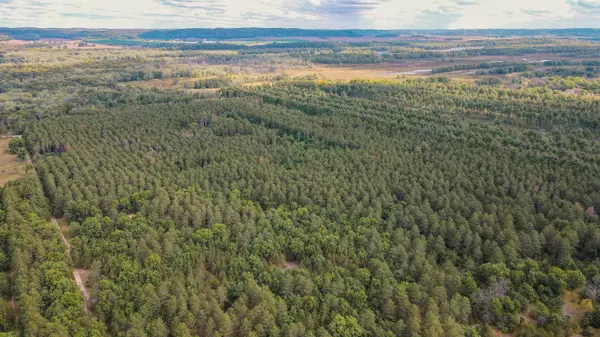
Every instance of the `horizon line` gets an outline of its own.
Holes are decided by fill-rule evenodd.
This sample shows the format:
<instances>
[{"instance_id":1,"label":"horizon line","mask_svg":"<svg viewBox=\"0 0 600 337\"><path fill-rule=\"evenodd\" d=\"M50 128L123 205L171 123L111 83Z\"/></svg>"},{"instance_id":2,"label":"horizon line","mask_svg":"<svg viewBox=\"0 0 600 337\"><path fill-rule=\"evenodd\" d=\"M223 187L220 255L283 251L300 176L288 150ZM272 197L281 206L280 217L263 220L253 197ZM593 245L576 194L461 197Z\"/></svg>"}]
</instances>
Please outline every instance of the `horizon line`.
<instances>
[{"instance_id":1,"label":"horizon line","mask_svg":"<svg viewBox=\"0 0 600 337\"><path fill-rule=\"evenodd\" d=\"M184 30L199 29L212 30L221 29L225 30L246 29L270 29L291 30L314 31L400 31L475 31L488 30L492 31L507 30L522 30L535 31L550 30L554 31L575 30L600 30L600 28L588 27L584 28L580 27L566 28L463 28L459 29L437 28L414 28L408 29L404 28L392 29L360 28L338 28L334 29L328 28L305 28L283 27L261 27L253 26L231 27L197 27L175 28L100 28L78 27L70 27L66 28L54 27L19 26L12 27L8 26L0 26L0 29L40 29L67 30L71 29L90 30L174 30Z\"/></svg>"}]
</instances>

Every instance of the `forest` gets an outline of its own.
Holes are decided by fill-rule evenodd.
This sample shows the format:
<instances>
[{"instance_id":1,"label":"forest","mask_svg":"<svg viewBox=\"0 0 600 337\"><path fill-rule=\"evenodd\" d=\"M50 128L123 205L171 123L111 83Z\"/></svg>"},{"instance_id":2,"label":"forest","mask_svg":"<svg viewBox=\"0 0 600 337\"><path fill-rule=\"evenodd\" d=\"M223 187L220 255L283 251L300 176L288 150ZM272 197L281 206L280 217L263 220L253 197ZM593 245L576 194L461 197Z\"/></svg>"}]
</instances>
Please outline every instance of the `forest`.
<instances>
[{"instance_id":1,"label":"forest","mask_svg":"<svg viewBox=\"0 0 600 337\"><path fill-rule=\"evenodd\" d=\"M168 42L152 45L88 46L64 42L0 45L0 113L2 134L11 138L7 152L28 167L26 173L0 187L0 336L149 336L389 337L600 336L600 105L596 41L561 36L523 37L516 33L514 39L439 40L392 42L290 42L201 49ZM357 74L356 78L332 79L337 72Z\"/></svg>"},{"instance_id":2,"label":"forest","mask_svg":"<svg viewBox=\"0 0 600 337\"><path fill-rule=\"evenodd\" d=\"M346 38L366 37L371 38L385 38L400 35L464 36L517 36L521 37L554 35L555 36L572 36L594 38L598 36L600 30L588 28L574 29L481 29L455 30L386 30L364 29L348 29L344 30L318 29L272 28L199 28L177 29L161 29L157 30L145 29L86 29L70 28L66 29L14 28L0 27L0 33L15 39L33 41L45 38L81 39L90 38L112 38L119 37L164 40L194 38L227 39L236 39L282 37L327 38L331 37Z\"/></svg>"}]
</instances>

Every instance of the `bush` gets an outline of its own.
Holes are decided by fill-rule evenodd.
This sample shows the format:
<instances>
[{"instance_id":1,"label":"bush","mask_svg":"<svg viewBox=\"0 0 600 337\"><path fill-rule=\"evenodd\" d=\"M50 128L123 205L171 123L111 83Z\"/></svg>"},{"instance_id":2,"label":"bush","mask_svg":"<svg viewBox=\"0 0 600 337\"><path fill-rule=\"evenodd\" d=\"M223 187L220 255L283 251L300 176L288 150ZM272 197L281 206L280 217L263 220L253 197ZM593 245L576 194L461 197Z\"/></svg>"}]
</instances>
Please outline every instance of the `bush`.
<instances>
[{"instance_id":1,"label":"bush","mask_svg":"<svg viewBox=\"0 0 600 337\"><path fill-rule=\"evenodd\" d=\"M586 280L584 275L583 274L580 270L568 270L570 271L566 271L564 276L567 288L567 289L572 290L583 287L585 283Z\"/></svg>"},{"instance_id":2,"label":"bush","mask_svg":"<svg viewBox=\"0 0 600 337\"><path fill-rule=\"evenodd\" d=\"M586 313L585 317L583 322L585 326L596 328L600 328L600 309L599 311L597 306L593 311Z\"/></svg>"},{"instance_id":3,"label":"bush","mask_svg":"<svg viewBox=\"0 0 600 337\"><path fill-rule=\"evenodd\" d=\"M21 138L12 138L9 143L8 151L12 154L17 154L17 151L20 149L24 149L25 145L25 143L23 139Z\"/></svg>"}]
</instances>

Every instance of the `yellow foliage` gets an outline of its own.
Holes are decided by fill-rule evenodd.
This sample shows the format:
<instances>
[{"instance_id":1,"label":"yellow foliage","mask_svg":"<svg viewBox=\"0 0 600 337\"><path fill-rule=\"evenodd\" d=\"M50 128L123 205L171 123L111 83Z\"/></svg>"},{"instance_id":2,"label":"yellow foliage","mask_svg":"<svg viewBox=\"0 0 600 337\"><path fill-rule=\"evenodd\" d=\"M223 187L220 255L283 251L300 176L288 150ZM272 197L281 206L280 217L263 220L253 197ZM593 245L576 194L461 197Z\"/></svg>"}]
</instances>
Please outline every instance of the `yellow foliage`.
<instances>
[{"instance_id":1,"label":"yellow foliage","mask_svg":"<svg viewBox=\"0 0 600 337\"><path fill-rule=\"evenodd\" d=\"M589 299L583 299L580 303L581 310L585 312L591 312L593 309L593 302Z\"/></svg>"},{"instance_id":2,"label":"yellow foliage","mask_svg":"<svg viewBox=\"0 0 600 337\"><path fill-rule=\"evenodd\" d=\"M33 64L26 64L28 65L10 67L6 67L11 71L16 72L24 72L22 73L31 72L46 72L50 70L50 68L46 66Z\"/></svg>"}]
</instances>

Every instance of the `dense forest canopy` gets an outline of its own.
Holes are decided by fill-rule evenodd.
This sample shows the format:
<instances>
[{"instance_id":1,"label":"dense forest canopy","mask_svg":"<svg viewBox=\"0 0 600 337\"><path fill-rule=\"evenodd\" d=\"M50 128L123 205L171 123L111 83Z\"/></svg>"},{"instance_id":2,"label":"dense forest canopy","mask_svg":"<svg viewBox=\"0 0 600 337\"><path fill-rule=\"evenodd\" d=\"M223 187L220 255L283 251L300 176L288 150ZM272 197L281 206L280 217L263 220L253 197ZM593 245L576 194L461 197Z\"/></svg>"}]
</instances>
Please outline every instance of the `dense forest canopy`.
<instances>
[{"instance_id":1,"label":"dense forest canopy","mask_svg":"<svg viewBox=\"0 0 600 337\"><path fill-rule=\"evenodd\" d=\"M432 91L443 86L419 81L402 85L360 83L318 86L308 83L223 92L230 98L192 103L128 107L100 114L56 118L32 125L24 135L55 216L67 215L74 234L72 256L74 267L91 269L94 276L94 306L100 319L114 335L134 328L130 322L149 333L156 323L168 329L194 329L207 335L290 334L344 335L344 329L375 336L404 334L440 336L443 327L451 327L457 337L465 333L469 322L479 321L511 331L517 327L519 313L534 305L539 330L554 336L567 331L560 314L562 292L580 287L599 273L593 263L600 233L594 209L600 207L597 174L600 149L592 138L598 125L584 123L577 140L561 136L570 126L550 119L542 127L525 115L508 117L503 111L484 113L473 111L442 112L406 109L394 100L406 86L418 92L423 85ZM140 297L157 299L163 308L151 310ZM560 112L558 106L546 114L562 119ZM588 150L572 152L573 140ZM281 269L286 263L299 264L299 269ZM384 102L376 93L389 97Z\"/></svg>"},{"instance_id":2,"label":"dense forest canopy","mask_svg":"<svg viewBox=\"0 0 600 337\"><path fill-rule=\"evenodd\" d=\"M344 30L287 29L283 28L233 28L229 29L221 28L207 29L189 28L191 29L167 30L154 30L138 34L139 38L158 39L210 38L217 39L252 38L263 37L319 37L323 38L334 37L391 37L399 35L421 35L444 36L531 36L554 35L596 36L598 33L598 29L548 29L544 30L536 29L482 29L460 30Z\"/></svg>"},{"instance_id":3,"label":"dense forest canopy","mask_svg":"<svg viewBox=\"0 0 600 337\"><path fill-rule=\"evenodd\" d=\"M113 34L113 47L67 44L0 45L0 118L3 135L12 136L7 152L28 167L24 175L0 188L0 332L22 336L313 336L324 337L369 336L482 337L495 336L594 336L600 332L600 153L599 47L594 41L551 37L523 38L515 31L511 39L444 40L454 32L444 32L437 41L383 42L302 42L250 45L170 43L128 45L131 40ZM293 30L184 30L182 34L301 34ZM358 72L361 79L329 80L336 73ZM593 34L585 30L572 30L569 34ZM347 31L356 35L380 32Z\"/></svg>"}]
</instances>

